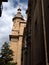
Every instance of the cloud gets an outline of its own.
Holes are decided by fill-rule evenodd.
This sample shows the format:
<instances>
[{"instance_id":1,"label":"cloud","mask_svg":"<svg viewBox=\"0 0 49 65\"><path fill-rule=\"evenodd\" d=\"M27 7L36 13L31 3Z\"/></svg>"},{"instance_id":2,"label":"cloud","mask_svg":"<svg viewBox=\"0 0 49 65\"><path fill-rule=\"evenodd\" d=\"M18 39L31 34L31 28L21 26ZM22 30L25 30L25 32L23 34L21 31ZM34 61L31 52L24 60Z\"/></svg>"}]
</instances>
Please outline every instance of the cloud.
<instances>
[{"instance_id":1,"label":"cloud","mask_svg":"<svg viewBox=\"0 0 49 65\"><path fill-rule=\"evenodd\" d=\"M28 0L20 0L20 3L28 4Z\"/></svg>"},{"instance_id":2,"label":"cloud","mask_svg":"<svg viewBox=\"0 0 49 65\"><path fill-rule=\"evenodd\" d=\"M0 17L0 49L1 47L6 40L8 43L9 39L9 34L11 34L13 24L12 19L17 12L18 6L18 0L8 0L8 2L3 2L2 4L3 6L2 17ZM26 18L25 10L27 9L27 3L26 2L28 1L24 0L20 0L20 6L22 10L22 14L25 20ZM25 8L24 6L25 4ZM23 1L24 1L24 2L23 3Z\"/></svg>"},{"instance_id":3,"label":"cloud","mask_svg":"<svg viewBox=\"0 0 49 65\"><path fill-rule=\"evenodd\" d=\"M11 6L15 8L15 6L16 8L18 4L18 0L8 0L11 2Z\"/></svg>"}]
</instances>

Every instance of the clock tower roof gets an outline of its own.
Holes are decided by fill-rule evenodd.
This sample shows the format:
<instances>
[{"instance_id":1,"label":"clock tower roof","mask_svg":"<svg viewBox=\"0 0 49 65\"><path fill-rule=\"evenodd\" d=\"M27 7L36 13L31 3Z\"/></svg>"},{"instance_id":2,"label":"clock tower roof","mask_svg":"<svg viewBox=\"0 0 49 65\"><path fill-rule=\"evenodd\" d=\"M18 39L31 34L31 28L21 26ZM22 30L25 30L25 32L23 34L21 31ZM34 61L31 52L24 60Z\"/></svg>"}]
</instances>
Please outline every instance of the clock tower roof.
<instances>
[{"instance_id":1,"label":"clock tower roof","mask_svg":"<svg viewBox=\"0 0 49 65\"><path fill-rule=\"evenodd\" d=\"M14 16L13 21L16 19L20 19L24 20L24 19L21 13L21 8L19 7L17 11L17 14Z\"/></svg>"}]
</instances>

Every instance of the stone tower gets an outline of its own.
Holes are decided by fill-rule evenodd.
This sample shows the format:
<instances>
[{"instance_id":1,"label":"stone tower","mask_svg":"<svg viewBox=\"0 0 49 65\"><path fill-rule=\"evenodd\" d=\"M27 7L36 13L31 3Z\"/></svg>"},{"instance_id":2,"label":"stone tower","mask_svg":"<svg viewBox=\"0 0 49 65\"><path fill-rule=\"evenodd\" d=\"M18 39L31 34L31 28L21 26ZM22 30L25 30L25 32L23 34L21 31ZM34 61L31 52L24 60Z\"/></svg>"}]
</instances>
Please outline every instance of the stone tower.
<instances>
[{"instance_id":1,"label":"stone tower","mask_svg":"<svg viewBox=\"0 0 49 65\"><path fill-rule=\"evenodd\" d=\"M10 36L10 47L13 51L13 56L14 54L13 58L13 62L16 62L18 64L16 65L21 65L21 56L22 46L22 42L24 29L26 25L26 21L24 20L22 15L21 14L21 8L18 8L18 9L17 13L13 19L13 23L12 34Z\"/></svg>"}]
</instances>

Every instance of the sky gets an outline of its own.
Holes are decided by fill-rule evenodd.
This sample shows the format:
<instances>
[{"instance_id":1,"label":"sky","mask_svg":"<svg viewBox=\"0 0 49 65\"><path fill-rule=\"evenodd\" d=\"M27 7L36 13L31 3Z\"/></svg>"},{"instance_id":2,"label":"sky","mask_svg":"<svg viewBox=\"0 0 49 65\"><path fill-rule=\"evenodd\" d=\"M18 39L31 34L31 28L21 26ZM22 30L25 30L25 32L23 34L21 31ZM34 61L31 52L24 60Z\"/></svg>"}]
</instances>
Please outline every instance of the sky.
<instances>
[{"instance_id":1,"label":"sky","mask_svg":"<svg viewBox=\"0 0 49 65\"><path fill-rule=\"evenodd\" d=\"M3 8L2 12L2 16L0 18L0 50L1 48L4 43L5 42L9 42L9 35L11 34L12 30L13 23L12 19L17 12L18 6L18 0L8 0L8 2L2 2ZM24 18L25 20L26 18L26 14L25 13L27 9L28 4L27 0L20 0L20 6L22 10L22 14Z\"/></svg>"}]
</instances>

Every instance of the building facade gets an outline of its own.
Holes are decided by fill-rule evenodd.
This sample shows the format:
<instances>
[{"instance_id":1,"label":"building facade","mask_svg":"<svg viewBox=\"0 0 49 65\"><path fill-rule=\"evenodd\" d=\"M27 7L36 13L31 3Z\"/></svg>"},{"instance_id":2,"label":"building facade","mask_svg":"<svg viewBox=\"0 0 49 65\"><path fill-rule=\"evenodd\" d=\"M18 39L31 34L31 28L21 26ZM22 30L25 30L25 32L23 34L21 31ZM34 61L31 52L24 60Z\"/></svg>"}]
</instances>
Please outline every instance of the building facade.
<instances>
[{"instance_id":1,"label":"building facade","mask_svg":"<svg viewBox=\"0 0 49 65\"><path fill-rule=\"evenodd\" d=\"M47 0L28 0L28 15L26 27L24 31L24 33L26 32L26 34L25 34L24 35L23 42L24 42L23 46L22 50L23 48L22 53L22 65L48 65L49 61L49 37L48 39L49 35L48 32L49 34L49 1ZM25 46L26 44L26 48Z\"/></svg>"},{"instance_id":2,"label":"building facade","mask_svg":"<svg viewBox=\"0 0 49 65\"><path fill-rule=\"evenodd\" d=\"M44 0L44 12L45 24L46 33L46 37L47 49L48 61L49 64L49 0Z\"/></svg>"},{"instance_id":3,"label":"building facade","mask_svg":"<svg viewBox=\"0 0 49 65\"><path fill-rule=\"evenodd\" d=\"M14 54L13 58L13 62L16 62L18 64L16 65L21 65L21 60L22 48L22 42L24 29L26 25L26 21L24 20L22 15L21 14L21 9L19 8L17 13L13 19L13 23L12 34L10 36L10 47L13 51L13 56Z\"/></svg>"}]
</instances>

